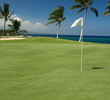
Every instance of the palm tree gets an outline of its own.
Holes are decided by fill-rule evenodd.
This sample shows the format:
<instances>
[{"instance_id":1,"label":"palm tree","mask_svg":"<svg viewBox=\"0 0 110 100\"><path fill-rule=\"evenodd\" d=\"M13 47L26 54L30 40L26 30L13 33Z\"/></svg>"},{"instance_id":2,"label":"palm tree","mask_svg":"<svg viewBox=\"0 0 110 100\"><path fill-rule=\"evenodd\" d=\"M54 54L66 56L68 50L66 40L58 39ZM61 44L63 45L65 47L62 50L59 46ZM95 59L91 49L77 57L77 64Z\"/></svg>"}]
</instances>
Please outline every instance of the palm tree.
<instances>
[{"instance_id":1,"label":"palm tree","mask_svg":"<svg viewBox=\"0 0 110 100\"><path fill-rule=\"evenodd\" d=\"M26 30L20 30L19 32L25 36L26 38L28 35L28 31Z\"/></svg>"},{"instance_id":2,"label":"palm tree","mask_svg":"<svg viewBox=\"0 0 110 100\"><path fill-rule=\"evenodd\" d=\"M48 20L53 20L49 22L45 25L56 23L55 27L56 26L58 25L59 26L57 32L57 37L58 39L58 35L60 30L61 22L62 22L67 18L65 17L64 16L64 7L62 6L56 6L59 8L55 9L52 13L50 13Z\"/></svg>"},{"instance_id":3,"label":"palm tree","mask_svg":"<svg viewBox=\"0 0 110 100\"><path fill-rule=\"evenodd\" d=\"M6 3L4 3L2 8L2 6L0 6L0 15L1 13L0 17L1 19L1 17L4 18L4 28L3 28L5 32L6 23L11 16L14 12L13 11L10 15L10 8L9 10L10 6L10 5ZM5 35L5 34L4 33L4 35Z\"/></svg>"},{"instance_id":4,"label":"palm tree","mask_svg":"<svg viewBox=\"0 0 110 100\"><path fill-rule=\"evenodd\" d=\"M108 15L110 14L110 0L107 4L109 5L106 7L106 11L103 16Z\"/></svg>"},{"instance_id":5,"label":"palm tree","mask_svg":"<svg viewBox=\"0 0 110 100\"><path fill-rule=\"evenodd\" d=\"M83 20L83 25L82 29L83 31L85 22L87 14L87 13L89 6L91 6L94 0L75 0L73 1L80 4L74 5L69 9L73 10L71 9L82 8L75 14L77 14L85 10L85 14ZM83 60L82 62L83 56L83 36L79 37L82 38L79 40L82 40L81 45L81 73L82 71L82 64ZM90 10L94 12L97 18L98 14L98 11L94 8L90 7Z\"/></svg>"},{"instance_id":6,"label":"palm tree","mask_svg":"<svg viewBox=\"0 0 110 100\"><path fill-rule=\"evenodd\" d=\"M87 14L87 13L89 6L91 6L92 5L94 0L75 0L73 1L80 4L74 5L70 8L71 10L79 8L82 8L75 14L77 14L85 10L84 20L83 25L83 29L84 27L85 22ZM98 16L98 11L94 8L90 7L90 10L95 13L96 17Z\"/></svg>"},{"instance_id":7,"label":"palm tree","mask_svg":"<svg viewBox=\"0 0 110 100\"><path fill-rule=\"evenodd\" d=\"M10 19L10 20L12 24L11 26L9 23L8 27L9 27L13 30L15 31L15 36L17 34L19 29L20 29L21 23L21 22L16 20Z\"/></svg>"}]
</instances>

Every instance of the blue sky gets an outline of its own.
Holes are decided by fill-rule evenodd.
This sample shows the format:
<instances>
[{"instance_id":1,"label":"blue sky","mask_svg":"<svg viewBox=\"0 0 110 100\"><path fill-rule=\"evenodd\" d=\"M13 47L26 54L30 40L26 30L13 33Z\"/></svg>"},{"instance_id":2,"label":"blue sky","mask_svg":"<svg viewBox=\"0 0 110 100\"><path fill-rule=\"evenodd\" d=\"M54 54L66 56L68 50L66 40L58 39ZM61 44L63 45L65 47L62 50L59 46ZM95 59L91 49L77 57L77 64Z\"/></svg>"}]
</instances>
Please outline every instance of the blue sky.
<instances>
[{"instance_id":1,"label":"blue sky","mask_svg":"<svg viewBox=\"0 0 110 100\"><path fill-rule=\"evenodd\" d=\"M47 18L48 20L49 15L53 10L57 8L57 6L64 6L65 8L64 17L65 15L66 19L64 22L63 21L61 27L60 34L71 35L79 35L80 33L80 27L70 28L70 27L75 20L81 17L83 17L84 13L85 12L82 12L77 15L74 14L78 11L78 9L74 10L70 10L70 7L75 4L77 4L72 1L74 0L0 0L0 4L2 7L3 3L7 3L10 4L10 12L15 11L15 12L12 17L12 18L20 20L22 25L21 25L20 29L22 30L23 29L27 30L29 33L33 33L48 34L56 34L57 28L59 27L55 26L57 27L53 26L56 24L52 24L47 26L44 25L48 22ZM92 7L96 8L99 12L99 17L95 17L95 14L89 10L88 9L87 19L85 24L84 35L97 35L106 36L110 36L110 15L106 16L102 16L106 10L105 9L109 0L104 0L98 1L100 0L94 0ZM4 28L3 27L3 21L4 20L0 19L0 29ZM11 22L7 22L8 25Z\"/></svg>"}]
</instances>

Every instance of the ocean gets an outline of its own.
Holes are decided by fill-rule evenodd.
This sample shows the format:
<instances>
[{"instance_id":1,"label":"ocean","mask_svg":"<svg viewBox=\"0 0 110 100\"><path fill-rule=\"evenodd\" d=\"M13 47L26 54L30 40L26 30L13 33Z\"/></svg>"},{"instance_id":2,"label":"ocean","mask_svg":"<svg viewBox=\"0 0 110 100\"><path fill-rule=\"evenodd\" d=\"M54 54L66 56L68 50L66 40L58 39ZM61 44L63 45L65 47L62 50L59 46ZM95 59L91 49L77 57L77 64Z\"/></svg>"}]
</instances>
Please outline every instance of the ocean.
<instances>
[{"instance_id":1,"label":"ocean","mask_svg":"<svg viewBox=\"0 0 110 100\"><path fill-rule=\"evenodd\" d=\"M110 44L110 36L83 36L83 41L86 42L99 43ZM75 35L59 35L60 40L61 39L65 39L70 40L79 41L79 37L81 36ZM49 35L45 34L47 35L43 34L31 34L31 36L36 37L40 37L38 36L45 37L51 37L56 38L56 35Z\"/></svg>"}]
</instances>

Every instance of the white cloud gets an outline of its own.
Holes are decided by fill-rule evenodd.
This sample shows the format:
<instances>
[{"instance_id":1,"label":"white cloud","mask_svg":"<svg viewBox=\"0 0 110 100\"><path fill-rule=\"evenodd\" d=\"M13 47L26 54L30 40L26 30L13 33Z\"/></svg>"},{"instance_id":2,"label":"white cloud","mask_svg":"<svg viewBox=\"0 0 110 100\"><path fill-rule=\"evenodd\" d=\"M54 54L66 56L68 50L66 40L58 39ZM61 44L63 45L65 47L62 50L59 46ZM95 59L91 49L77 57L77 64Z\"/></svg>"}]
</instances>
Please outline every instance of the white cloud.
<instances>
[{"instance_id":1,"label":"white cloud","mask_svg":"<svg viewBox=\"0 0 110 100\"><path fill-rule=\"evenodd\" d=\"M31 22L29 21L25 21L26 24L27 22L27 24Z\"/></svg>"},{"instance_id":2,"label":"white cloud","mask_svg":"<svg viewBox=\"0 0 110 100\"><path fill-rule=\"evenodd\" d=\"M22 21L22 19L15 14L11 16L11 19L14 19L15 21L15 19L19 21Z\"/></svg>"},{"instance_id":3,"label":"white cloud","mask_svg":"<svg viewBox=\"0 0 110 100\"><path fill-rule=\"evenodd\" d=\"M36 26L41 26L41 23L37 22L36 21Z\"/></svg>"},{"instance_id":4,"label":"white cloud","mask_svg":"<svg viewBox=\"0 0 110 100\"><path fill-rule=\"evenodd\" d=\"M42 32L46 32L44 30L46 29L45 25L41 25L43 24L39 22L35 22L35 25L33 22L32 24L30 20L24 20L16 15L15 13L14 15L12 15L10 19L16 19L20 21L21 21L21 25L20 29L23 30L27 30L28 32L32 32L36 33L35 32L37 33ZM4 20L2 19L0 19L0 26L2 29L4 22ZM7 21L7 25L10 24L12 23L9 21ZM6 28L7 28L7 27L6 26Z\"/></svg>"}]
</instances>

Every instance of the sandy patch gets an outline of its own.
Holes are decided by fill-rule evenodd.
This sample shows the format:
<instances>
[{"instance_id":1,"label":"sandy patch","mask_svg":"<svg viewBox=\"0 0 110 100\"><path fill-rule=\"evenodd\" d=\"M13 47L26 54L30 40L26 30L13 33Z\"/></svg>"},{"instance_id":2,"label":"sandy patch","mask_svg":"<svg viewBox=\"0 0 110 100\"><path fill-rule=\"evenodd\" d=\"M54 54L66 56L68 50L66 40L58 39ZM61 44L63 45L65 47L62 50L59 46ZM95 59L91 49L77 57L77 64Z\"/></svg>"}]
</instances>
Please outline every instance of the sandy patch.
<instances>
[{"instance_id":1,"label":"sandy patch","mask_svg":"<svg viewBox=\"0 0 110 100\"><path fill-rule=\"evenodd\" d=\"M27 39L25 38L0 38L0 40L16 40L23 39Z\"/></svg>"}]
</instances>

